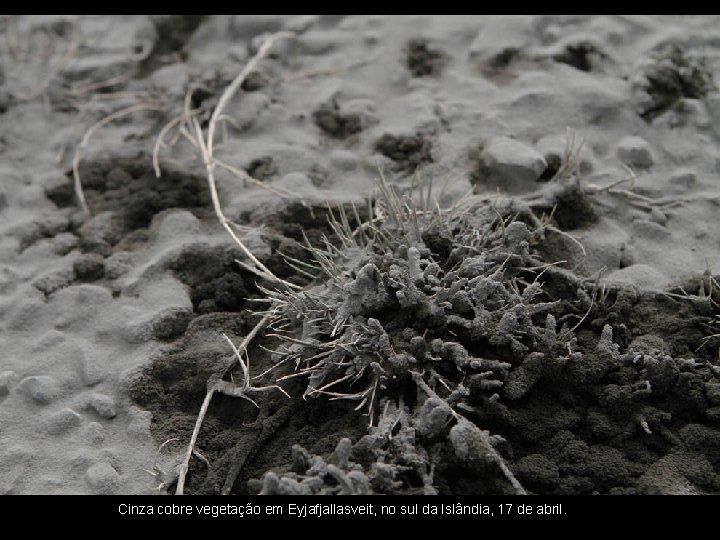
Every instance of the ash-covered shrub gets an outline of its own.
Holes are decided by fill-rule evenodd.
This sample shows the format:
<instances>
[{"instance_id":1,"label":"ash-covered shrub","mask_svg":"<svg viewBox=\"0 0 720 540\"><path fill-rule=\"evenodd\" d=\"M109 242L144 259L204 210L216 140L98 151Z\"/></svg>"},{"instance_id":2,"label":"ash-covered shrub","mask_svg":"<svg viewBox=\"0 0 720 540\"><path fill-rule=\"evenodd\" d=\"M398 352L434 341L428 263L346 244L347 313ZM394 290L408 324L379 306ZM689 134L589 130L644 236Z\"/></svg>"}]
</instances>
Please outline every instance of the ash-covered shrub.
<instances>
[{"instance_id":1,"label":"ash-covered shrub","mask_svg":"<svg viewBox=\"0 0 720 540\"><path fill-rule=\"evenodd\" d=\"M519 399L540 379L557 375L567 360L581 354L572 351L573 337L566 324L559 325L552 312L559 303L543 300L541 283L532 278L541 272L529 254L530 231L525 223L504 218L495 210L483 207L470 212L445 215L436 211L418 210L409 199L402 200L393 190L384 190L388 215L381 223L378 219L352 231L343 215L334 222L345 249L311 250L328 280L301 293L272 291L274 325L296 332L275 352L277 363L293 363L297 371L289 376L308 376L304 397L355 400L375 429L383 407L396 402L410 403L408 420L418 443L457 439L458 417L449 404L470 409L486 400ZM431 477L432 461L425 457L423 470L416 471L416 478ZM424 241L430 234L447 239L435 250ZM472 467L476 458L457 451L457 458Z\"/></svg>"},{"instance_id":2,"label":"ash-covered shrub","mask_svg":"<svg viewBox=\"0 0 720 540\"><path fill-rule=\"evenodd\" d=\"M272 326L284 343L273 352L276 365L292 366L293 372L280 379L305 377L304 399L352 400L368 419L368 435L355 442L342 442L345 458L311 456L296 447L292 471L267 473L256 489L264 493L526 493L512 471L515 463L530 489L547 493L639 492L639 477L660 457L682 448L681 427L694 418L715 418L714 370L690 359L671 357L657 350L644 353L620 350L593 286L565 271L539 261L531 251L543 233L530 227L534 221L512 207L481 206L453 212L430 211L421 199L420 208L384 185L385 213L353 230L344 214L330 219L343 247L311 248L321 283L300 292L270 291ZM554 474L533 474L533 466L550 460ZM719 455L700 457L720 466ZM631 447L627 456L616 448ZM706 486L720 480L707 478Z\"/></svg>"}]
</instances>

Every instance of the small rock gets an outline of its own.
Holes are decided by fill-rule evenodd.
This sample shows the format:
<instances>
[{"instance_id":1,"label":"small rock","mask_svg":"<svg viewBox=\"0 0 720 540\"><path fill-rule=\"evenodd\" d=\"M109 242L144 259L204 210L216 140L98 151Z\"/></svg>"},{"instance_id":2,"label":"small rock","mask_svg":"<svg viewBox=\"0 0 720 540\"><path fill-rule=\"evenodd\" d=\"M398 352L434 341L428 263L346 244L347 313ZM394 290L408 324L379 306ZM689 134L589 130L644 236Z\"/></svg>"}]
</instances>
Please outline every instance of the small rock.
<instances>
[{"instance_id":1,"label":"small rock","mask_svg":"<svg viewBox=\"0 0 720 540\"><path fill-rule=\"evenodd\" d=\"M120 240L122 231L124 226L120 217L109 211L100 213L96 215L84 222L78 231L82 246L87 250L105 255L109 255L112 251L111 246L115 244Z\"/></svg>"},{"instance_id":2,"label":"small rock","mask_svg":"<svg viewBox=\"0 0 720 540\"><path fill-rule=\"evenodd\" d=\"M65 255L78 246L80 240L73 233L67 232L63 232L52 238L53 252L58 255Z\"/></svg>"},{"instance_id":3,"label":"small rock","mask_svg":"<svg viewBox=\"0 0 720 540\"><path fill-rule=\"evenodd\" d=\"M92 386L102 381L105 377L105 373L99 363L92 358L88 358L81 350L77 357L78 365L83 383L87 386Z\"/></svg>"},{"instance_id":4,"label":"small rock","mask_svg":"<svg viewBox=\"0 0 720 540\"><path fill-rule=\"evenodd\" d=\"M653 154L647 141L640 137L634 136L627 136L620 140L617 149L617 154L620 160L626 164L643 168L648 168L652 166L654 162Z\"/></svg>"},{"instance_id":5,"label":"small rock","mask_svg":"<svg viewBox=\"0 0 720 540\"><path fill-rule=\"evenodd\" d=\"M132 256L129 252L123 251L119 251L105 259L105 274L108 279L117 279L132 269Z\"/></svg>"},{"instance_id":6,"label":"small rock","mask_svg":"<svg viewBox=\"0 0 720 540\"><path fill-rule=\"evenodd\" d=\"M73 280L73 271L68 268L62 270L56 271L42 276L33 281L33 285L44 294L47 296L71 284Z\"/></svg>"},{"instance_id":7,"label":"small rock","mask_svg":"<svg viewBox=\"0 0 720 540\"><path fill-rule=\"evenodd\" d=\"M0 399L8 395L16 383L18 378L17 374L13 371L8 370L0 373Z\"/></svg>"},{"instance_id":8,"label":"small rock","mask_svg":"<svg viewBox=\"0 0 720 540\"><path fill-rule=\"evenodd\" d=\"M64 408L47 417L43 423L44 430L53 435L58 435L64 433L81 424L82 417L79 413L69 408Z\"/></svg>"},{"instance_id":9,"label":"small rock","mask_svg":"<svg viewBox=\"0 0 720 540\"><path fill-rule=\"evenodd\" d=\"M193 214L185 210L179 210L167 214L163 217L158 227L157 234L158 241L165 242L183 235L190 235L197 234L200 230L200 222Z\"/></svg>"},{"instance_id":10,"label":"small rock","mask_svg":"<svg viewBox=\"0 0 720 540\"><path fill-rule=\"evenodd\" d=\"M49 376L29 376L20 381L17 387L17 391L29 397L39 404L47 405L59 397L60 393L60 386L57 380Z\"/></svg>"},{"instance_id":11,"label":"small rock","mask_svg":"<svg viewBox=\"0 0 720 540\"><path fill-rule=\"evenodd\" d=\"M93 464L87 471L86 476L86 481L93 490L99 494L114 494L120 483L120 476L110 463L104 462Z\"/></svg>"},{"instance_id":12,"label":"small rock","mask_svg":"<svg viewBox=\"0 0 720 540\"><path fill-rule=\"evenodd\" d=\"M547 167L547 163L542 155L531 147L508 137L497 137L492 139L484 149L483 156L485 164L491 171L502 177L521 182L535 182L540 177Z\"/></svg>"},{"instance_id":13,"label":"small rock","mask_svg":"<svg viewBox=\"0 0 720 540\"><path fill-rule=\"evenodd\" d=\"M76 259L73 265L75 275L78 280L92 280L101 279L105 273L104 259L101 255L94 253L88 253L80 256Z\"/></svg>"},{"instance_id":14,"label":"small rock","mask_svg":"<svg viewBox=\"0 0 720 540\"><path fill-rule=\"evenodd\" d=\"M669 177L669 182L674 185L685 188L689 188L693 186L697 181L697 174L693 170L689 169L681 169L676 171Z\"/></svg>"},{"instance_id":15,"label":"small rock","mask_svg":"<svg viewBox=\"0 0 720 540\"><path fill-rule=\"evenodd\" d=\"M155 338L163 340L175 338L183 334L193 318L192 310L188 308L174 307L176 308L167 308L152 321L152 334Z\"/></svg>"},{"instance_id":16,"label":"small rock","mask_svg":"<svg viewBox=\"0 0 720 540\"><path fill-rule=\"evenodd\" d=\"M115 401L110 397L103 394L96 393L91 396L89 404L98 414L101 418L108 419L113 419L116 415L116 410Z\"/></svg>"},{"instance_id":17,"label":"small rock","mask_svg":"<svg viewBox=\"0 0 720 540\"><path fill-rule=\"evenodd\" d=\"M105 433L105 429L100 423L96 422L91 422L84 428L84 436L87 441L91 444L96 445L100 445L104 442L106 434Z\"/></svg>"},{"instance_id":18,"label":"small rock","mask_svg":"<svg viewBox=\"0 0 720 540\"><path fill-rule=\"evenodd\" d=\"M152 419L152 413L149 411L145 411L135 408L130 413L131 421L127 428L127 433L131 438L142 441L149 440L151 439L150 426Z\"/></svg>"}]
</instances>

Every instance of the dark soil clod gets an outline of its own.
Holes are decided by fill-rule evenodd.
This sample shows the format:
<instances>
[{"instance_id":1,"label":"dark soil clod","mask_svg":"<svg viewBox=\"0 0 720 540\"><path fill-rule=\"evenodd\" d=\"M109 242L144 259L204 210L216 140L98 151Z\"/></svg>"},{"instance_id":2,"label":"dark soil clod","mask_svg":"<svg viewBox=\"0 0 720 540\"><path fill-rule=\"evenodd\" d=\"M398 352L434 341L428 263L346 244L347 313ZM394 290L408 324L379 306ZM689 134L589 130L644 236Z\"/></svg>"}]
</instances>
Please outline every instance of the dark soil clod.
<instances>
[{"instance_id":1,"label":"dark soil clod","mask_svg":"<svg viewBox=\"0 0 720 540\"><path fill-rule=\"evenodd\" d=\"M549 153L544 156L547 163L547 166L545 170L541 175L538 180L538 182L547 182L554 178L560 169L562 165L562 158L557 154L553 153Z\"/></svg>"},{"instance_id":2,"label":"dark soil clod","mask_svg":"<svg viewBox=\"0 0 720 540\"><path fill-rule=\"evenodd\" d=\"M46 189L46 195L54 204L60 208L64 208L72 206L76 204L75 197L75 193L72 183L67 182Z\"/></svg>"},{"instance_id":3,"label":"dark soil clod","mask_svg":"<svg viewBox=\"0 0 720 540\"><path fill-rule=\"evenodd\" d=\"M181 51L189 39L197 29L206 17L205 15L167 15L163 16L156 16L152 18L157 33L157 37L150 54L150 58L157 58L175 52Z\"/></svg>"},{"instance_id":4,"label":"dark soil clod","mask_svg":"<svg viewBox=\"0 0 720 540\"><path fill-rule=\"evenodd\" d=\"M431 48L428 41L423 39L412 39L407 46L407 56L406 63L408 68L414 77L436 76L440 74L447 60L447 56L442 51Z\"/></svg>"},{"instance_id":5,"label":"dark soil clod","mask_svg":"<svg viewBox=\"0 0 720 540\"><path fill-rule=\"evenodd\" d=\"M408 135L394 135L385 133L375 144L375 150L379 152L392 160L396 163L397 169L409 172L413 172L419 167L425 164L433 162L431 151L432 145L430 139L426 136L422 134Z\"/></svg>"},{"instance_id":6,"label":"dark soil clod","mask_svg":"<svg viewBox=\"0 0 720 540\"><path fill-rule=\"evenodd\" d=\"M190 287L190 295L194 311L199 314L218 312L238 312L245 308L248 299L258 294L254 276L240 268L233 260L242 258L242 254L237 250L222 248L214 248L204 245L198 245L186 249L168 264L168 268L174 272L182 282Z\"/></svg>"},{"instance_id":7,"label":"dark soil clod","mask_svg":"<svg viewBox=\"0 0 720 540\"><path fill-rule=\"evenodd\" d=\"M143 240L144 235L143 230L149 226L154 216L164 210L175 208L187 209L202 217L209 212L210 204L210 196L204 179L187 173L166 167L161 177L157 178L152 170L149 158L145 157L136 158L113 158L84 161L80 168L84 193L88 204L94 214L110 211L115 213L114 223L117 230L113 234L113 245L124 239L130 241ZM72 180L46 191L47 196L59 207L65 207L77 204ZM92 250L92 245L85 248Z\"/></svg>"},{"instance_id":8,"label":"dark soil clod","mask_svg":"<svg viewBox=\"0 0 720 540\"><path fill-rule=\"evenodd\" d=\"M322 105L313 113L313 118L317 126L325 133L337 139L345 139L360 132L363 128L360 116L356 114L343 114L336 101L332 101Z\"/></svg>"},{"instance_id":9,"label":"dark soil clod","mask_svg":"<svg viewBox=\"0 0 720 540\"><path fill-rule=\"evenodd\" d=\"M486 68L489 71L497 73L506 69L516 60L522 55L520 49L512 47L508 47L493 56L488 60Z\"/></svg>"},{"instance_id":10,"label":"dark soil clod","mask_svg":"<svg viewBox=\"0 0 720 540\"><path fill-rule=\"evenodd\" d=\"M82 281L92 281L104 278L105 270L104 260L101 255L93 253L81 255L74 263L73 267L76 279Z\"/></svg>"},{"instance_id":11,"label":"dark soil clod","mask_svg":"<svg viewBox=\"0 0 720 540\"><path fill-rule=\"evenodd\" d=\"M667 45L654 52L651 57L652 61L649 65L645 66L637 76L634 86L634 96L640 116L648 122L674 107L681 98L701 99L714 87L712 74L704 58L691 57L680 47L676 45Z\"/></svg>"},{"instance_id":12,"label":"dark soil clod","mask_svg":"<svg viewBox=\"0 0 720 540\"><path fill-rule=\"evenodd\" d=\"M271 156L265 156L253 160L245 167L245 171L252 177L258 180L263 181L277 174L278 174L278 169Z\"/></svg>"},{"instance_id":13,"label":"dark soil clod","mask_svg":"<svg viewBox=\"0 0 720 540\"><path fill-rule=\"evenodd\" d=\"M607 58L607 55L594 44L587 41L581 41L566 45L563 51L554 55L553 58L555 61L569 65L581 71L588 72L592 71L597 68L598 63Z\"/></svg>"},{"instance_id":14,"label":"dark soil clod","mask_svg":"<svg viewBox=\"0 0 720 540\"><path fill-rule=\"evenodd\" d=\"M262 71L255 70L255 71L250 72L241 85L241 89L247 92L252 92L257 91L267 86L271 80L271 76L268 74Z\"/></svg>"}]
</instances>

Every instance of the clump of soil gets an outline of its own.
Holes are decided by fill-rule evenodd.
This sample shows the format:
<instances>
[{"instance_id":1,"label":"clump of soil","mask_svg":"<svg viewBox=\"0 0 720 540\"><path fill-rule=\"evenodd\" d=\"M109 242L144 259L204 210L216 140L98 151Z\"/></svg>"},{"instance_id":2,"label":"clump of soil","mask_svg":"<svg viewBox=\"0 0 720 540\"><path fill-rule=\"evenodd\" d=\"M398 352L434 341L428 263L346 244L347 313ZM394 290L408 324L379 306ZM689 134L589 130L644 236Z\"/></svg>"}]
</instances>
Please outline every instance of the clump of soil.
<instances>
[{"instance_id":1,"label":"clump of soil","mask_svg":"<svg viewBox=\"0 0 720 540\"><path fill-rule=\"evenodd\" d=\"M252 92L257 91L267 86L272 79L272 77L266 72L258 70L254 70L249 73L241 85L241 89L247 92Z\"/></svg>"},{"instance_id":2,"label":"clump of soil","mask_svg":"<svg viewBox=\"0 0 720 540\"><path fill-rule=\"evenodd\" d=\"M670 44L662 47L651 54L649 60L633 78L633 96L639 115L649 122L674 107L679 100L683 98L702 99L714 88L713 76L704 58L690 56L678 45Z\"/></svg>"},{"instance_id":3,"label":"clump of soil","mask_svg":"<svg viewBox=\"0 0 720 540\"><path fill-rule=\"evenodd\" d=\"M570 184L557 192L554 201L554 209L553 216L560 229L568 231L583 228L596 222L599 217L590 197L579 184Z\"/></svg>"},{"instance_id":4,"label":"clump of soil","mask_svg":"<svg viewBox=\"0 0 720 540\"><path fill-rule=\"evenodd\" d=\"M195 314L204 314L218 312L241 312L247 310L254 310L260 306L252 299L264 298L264 294L257 287L258 277L240 267L235 260L244 260L244 255L237 247L209 246L205 244L197 244L185 248L175 257L166 263L166 267L190 288L190 296ZM261 257L261 261L276 275L299 284L304 284L307 279L302 276L292 276L292 271L283 258L283 254L298 258L302 257L302 250L297 246L286 239L272 237L267 239L273 253L269 256Z\"/></svg>"},{"instance_id":5,"label":"clump of soil","mask_svg":"<svg viewBox=\"0 0 720 540\"><path fill-rule=\"evenodd\" d=\"M508 47L503 49L498 53L490 57L487 61L485 67L485 71L490 74L497 74L507 69L510 65L521 57L521 50L514 47Z\"/></svg>"},{"instance_id":6,"label":"clump of soil","mask_svg":"<svg viewBox=\"0 0 720 540\"><path fill-rule=\"evenodd\" d=\"M178 54L183 58L185 45L206 17L205 15L164 15L151 17L156 31L156 37L148 54L141 67L142 72L147 73L163 64L163 58L171 54Z\"/></svg>"},{"instance_id":7,"label":"clump of soil","mask_svg":"<svg viewBox=\"0 0 720 540\"><path fill-rule=\"evenodd\" d=\"M198 217L208 216L211 205L205 179L166 166L161 177L157 178L152 169L150 160L145 155L134 158L114 158L87 160L81 164L80 170L85 198L94 215L110 210L117 217L116 222L117 231L112 235L116 243L134 231L146 228L157 213L170 208L183 208L191 211ZM75 196L72 180L50 189L45 193L59 208L76 204Z\"/></svg>"},{"instance_id":8,"label":"clump of soil","mask_svg":"<svg viewBox=\"0 0 720 540\"><path fill-rule=\"evenodd\" d=\"M72 182L65 182L46 190L46 195L54 204L60 208L64 208L72 206L77 203Z\"/></svg>"},{"instance_id":9,"label":"clump of soil","mask_svg":"<svg viewBox=\"0 0 720 540\"><path fill-rule=\"evenodd\" d=\"M607 54L600 50L597 45L589 41L577 41L566 45L562 51L552 56L555 61L569 65L581 71L588 72L595 70L601 62L607 58Z\"/></svg>"},{"instance_id":10,"label":"clump of soil","mask_svg":"<svg viewBox=\"0 0 720 540\"><path fill-rule=\"evenodd\" d=\"M317 110L313 112L313 118L317 126L326 134L337 139L345 139L360 132L363 129L361 116L353 113L349 114L343 114L337 102L334 100L330 102L322 104Z\"/></svg>"},{"instance_id":11,"label":"clump of soil","mask_svg":"<svg viewBox=\"0 0 720 540\"><path fill-rule=\"evenodd\" d=\"M478 68L481 74L499 84L506 84L514 79L518 71L524 67L532 64L534 60L526 55L522 49L515 47L506 47L495 53L481 59L478 63Z\"/></svg>"},{"instance_id":12,"label":"clump of soil","mask_svg":"<svg viewBox=\"0 0 720 540\"><path fill-rule=\"evenodd\" d=\"M133 230L147 227L156 213L169 208L184 208L202 214L197 210L211 206L205 179L167 167L160 178L156 177L152 169L150 160L145 155L135 158L114 158L87 160L81 163L80 170L85 197L89 206L94 213L120 208L127 230ZM63 207L75 204L74 184L70 181L49 190L46 195L59 206ZM68 178L73 175L69 171Z\"/></svg>"},{"instance_id":13,"label":"clump of soil","mask_svg":"<svg viewBox=\"0 0 720 540\"><path fill-rule=\"evenodd\" d=\"M252 177L258 180L263 181L277 174L278 174L278 169L271 156L265 156L252 160L244 170Z\"/></svg>"},{"instance_id":14,"label":"clump of soil","mask_svg":"<svg viewBox=\"0 0 720 540\"><path fill-rule=\"evenodd\" d=\"M693 447L676 473L698 492L719 491L720 431L713 423L720 410L715 368L691 358L684 340L697 343L699 324L709 320L710 305L668 309L659 297L636 298L631 307L623 291L614 291L600 301L572 274L556 269L546 271L544 286L532 278L538 261L528 252L531 233L522 221L499 226L490 209L478 209L468 223L447 223L454 241L449 257L431 250L410 230L394 237L388 228L389 244L358 256L347 255L345 270L308 292L308 299L279 303L276 313L290 325L297 325L297 340L278 349L278 357L311 369L304 395L323 399L323 393L357 399L374 421L367 435L356 441L342 441L333 452L322 456L294 446L291 465L267 473L249 486L264 493L516 493L519 488L492 465L503 459L528 491L547 494L652 493L686 487L661 485L655 471L674 455ZM672 333L678 341L659 348L655 332L679 325ZM488 461L477 455L496 456Z\"/></svg>"},{"instance_id":15,"label":"clump of soil","mask_svg":"<svg viewBox=\"0 0 720 540\"><path fill-rule=\"evenodd\" d=\"M10 109L14 105L16 100L15 96L4 89L0 88L0 114L6 113L8 109Z\"/></svg>"},{"instance_id":16,"label":"clump of soil","mask_svg":"<svg viewBox=\"0 0 720 540\"><path fill-rule=\"evenodd\" d=\"M432 48L427 40L423 39L413 39L407 43L407 50L406 65L414 77L437 76L441 73L447 61L447 56L442 51Z\"/></svg>"},{"instance_id":17,"label":"clump of soil","mask_svg":"<svg viewBox=\"0 0 720 540\"><path fill-rule=\"evenodd\" d=\"M239 250L220 247L212 247L202 244L184 249L178 256L168 262L167 267L184 283L190 287L190 296L195 312L201 314L219 311L226 312L238 312L245 308L247 299L259 293L255 283L255 276L242 270L234 260L241 259L242 255Z\"/></svg>"},{"instance_id":18,"label":"clump of soil","mask_svg":"<svg viewBox=\"0 0 720 540\"><path fill-rule=\"evenodd\" d=\"M547 153L544 157L547 163L547 166L545 170L538 179L538 182L547 182L553 179L557 174L560 170L562 165L562 157L555 153Z\"/></svg>"},{"instance_id":19,"label":"clump of soil","mask_svg":"<svg viewBox=\"0 0 720 540\"><path fill-rule=\"evenodd\" d=\"M88 282L98 280L103 278L105 274L105 264L102 256L94 253L88 253L90 254L85 254L76 259L73 265L74 274L76 279L81 281Z\"/></svg>"},{"instance_id":20,"label":"clump of soil","mask_svg":"<svg viewBox=\"0 0 720 540\"><path fill-rule=\"evenodd\" d=\"M432 145L430 139L426 135L419 133L412 135L394 135L385 133L375 142L374 149L394 161L397 169L409 172L413 172L419 167L425 164L433 162L431 151Z\"/></svg>"}]
</instances>

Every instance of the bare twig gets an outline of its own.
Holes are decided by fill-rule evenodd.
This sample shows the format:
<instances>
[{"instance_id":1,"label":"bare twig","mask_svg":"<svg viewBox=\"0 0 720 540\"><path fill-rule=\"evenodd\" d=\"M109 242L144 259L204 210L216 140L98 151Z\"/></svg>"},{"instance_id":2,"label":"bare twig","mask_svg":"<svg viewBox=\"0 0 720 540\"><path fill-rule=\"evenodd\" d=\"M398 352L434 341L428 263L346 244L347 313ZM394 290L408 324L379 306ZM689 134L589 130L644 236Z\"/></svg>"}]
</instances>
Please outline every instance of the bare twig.
<instances>
[{"instance_id":1,"label":"bare twig","mask_svg":"<svg viewBox=\"0 0 720 540\"><path fill-rule=\"evenodd\" d=\"M274 42L280 39L291 38L296 35L291 32L279 32L269 36L263 43L255 55L245 66L232 82L225 90L219 99L215 109L210 119L207 138L207 149L208 157L212 160L213 156L214 134L219 117L222 115L224 109L232 98L237 92L249 73L253 71L261 59L268 55Z\"/></svg>"},{"instance_id":2,"label":"bare twig","mask_svg":"<svg viewBox=\"0 0 720 540\"><path fill-rule=\"evenodd\" d=\"M291 289L299 289L302 288L277 277L262 263L257 259L253 253L249 250L235 233L232 228L229 221L223 212L220 203L213 171L215 164L209 152L207 143L203 140L201 128L196 118L192 118L193 125L195 129L196 141L199 146L201 154L206 165L209 186L213 205L217 218L236 243L249 259L255 264L262 276L266 279L280 283Z\"/></svg>"},{"instance_id":3,"label":"bare twig","mask_svg":"<svg viewBox=\"0 0 720 540\"><path fill-rule=\"evenodd\" d=\"M211 400L216 390L213 386L207 393L199 411L197 419L184 461L179 467L179 473L176 491L176 495L183 495L185 479L189 465L189 462L193 453L195 444L204 418Z\"/></svg>"},{"instance_id":4,"label":"bare twig","mask_svg":"<svg viewBox=\"0 0 720 540\"><path fill-rule=\"evenodd\" d=\"M205 416L214 393L220 393L236 397L240 397L249 401L257 406L256 402L246 394L253 392L265 392L275 389L280 391L289 398L287 392L277 385L258 387L252 386L249 369L249 358L247 364L242 358L243 353L247 354L247 347L254 338L270 321L270 316L264 316L245 337L237 348L228 337L223 334L233 350L234 355L232 360L225 369L221 378L210 386L201 406L191 438L183 462L180 464L176 495L183 495L186 475L189 467L189 462L195 450L195 445ZM243 382L239 385L221 379L229 374L238 364L243 372Z\"/></svg>"},{"instance_id":5,"label":"bare twig","mask_svg":"<svg viewBox=\"0 0 720 540\"><path fill-rule=\"evenodd\" d=\"M244 244L232 229L231 223L223 213L218 194L214 172L215 166L219 164L215 159L213 154L214 142L214 135L217 123L224 118L223 110L238 90L247 76L255 67L260 60L268 54L272 45L276 40L294 36L294 34L287 32L279 32L268 37L254 56L221 95L209 121L207 137L203 137L203 132L196 117L189 118L189 97L186 95L185 106L185 123L191 126L194 133L194 138L206 167L208 183L214 208L217 218L239 247L258 269L258 273L264 278L281 284L290 289L300 289L300 287L275 276L264 264L260 262ZM181 130L186 126L182 125Z\"/></svg>"},{"instance_id":6,"label":"bare twig","mask_svg":"<svg viewBox=\"0 0 720 540\"><path fill-rule=\"evenodd\" d=\"M71 94L79 96L88 92L102 89L114 86L125 82L131 78L133 71L128 71L126 72L103 81L95 82L85 82L75 85L70 91Z\"/></svg>"},{"instance_id":7,"label":"bare twig","mask_svg":"<svg viewBox=\"0 0 720 540\"><path fill-rule=\"evenodd\" d=\"M185 112L169 121L161 130L157 138L153 149L152 160L155 173L158 178L161 176L161 171L159 161L159 155L161 148L167 147L164 140L167 135L173 128L186 121L191 117L200 112L200 109L194 109L185 114Z\"/></svg>"},{"instance_id":8,"label":"bare twig","mask_svg":"<svg viewBox=\"0 0 720 540\"><path fill-rule=\"evenodd\" d=\"M255 178L245 171L236 167L230 165L215 158L215 164L226 170L242 180L252 183L283 198L288 197L293 197L299 199L303 197L283 188L273 186L266 184Z\"/></svg>"}]
</instances>

